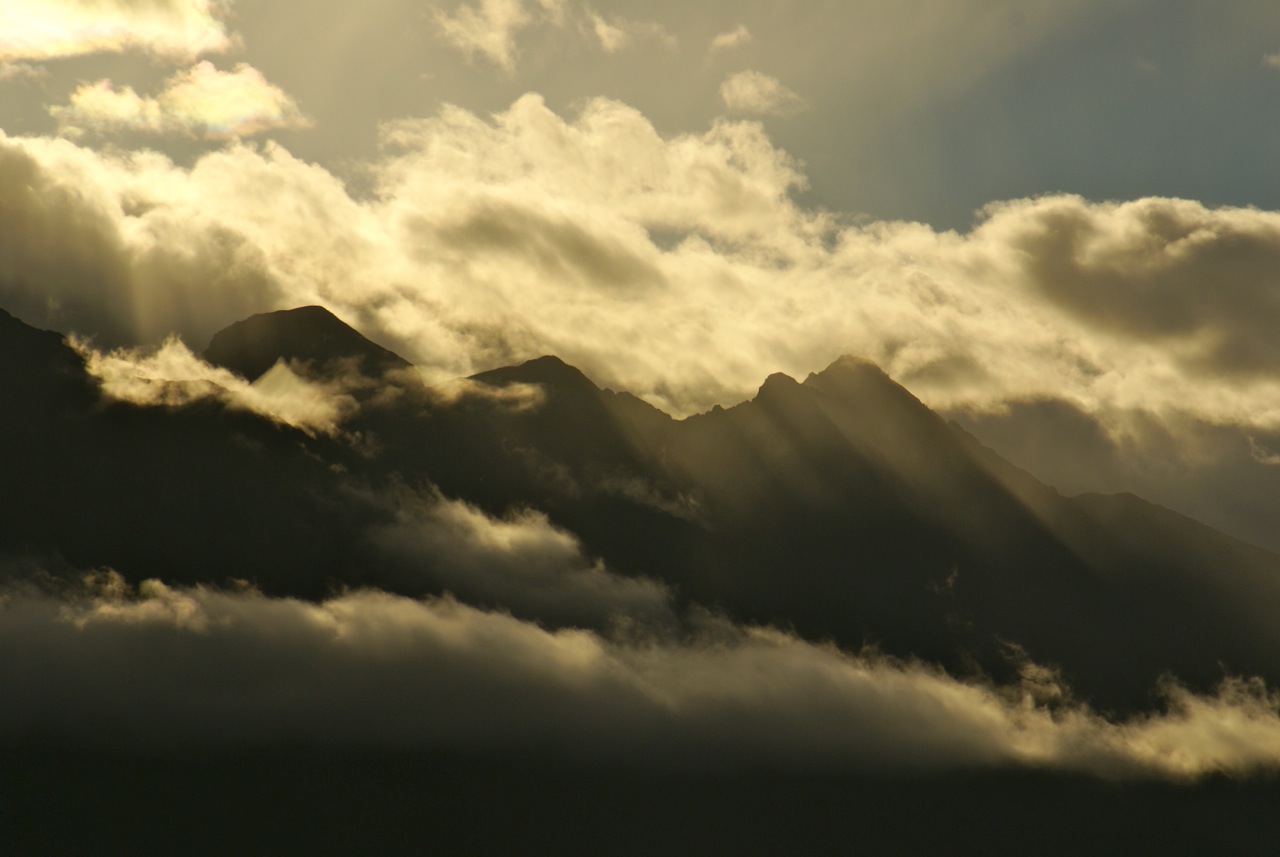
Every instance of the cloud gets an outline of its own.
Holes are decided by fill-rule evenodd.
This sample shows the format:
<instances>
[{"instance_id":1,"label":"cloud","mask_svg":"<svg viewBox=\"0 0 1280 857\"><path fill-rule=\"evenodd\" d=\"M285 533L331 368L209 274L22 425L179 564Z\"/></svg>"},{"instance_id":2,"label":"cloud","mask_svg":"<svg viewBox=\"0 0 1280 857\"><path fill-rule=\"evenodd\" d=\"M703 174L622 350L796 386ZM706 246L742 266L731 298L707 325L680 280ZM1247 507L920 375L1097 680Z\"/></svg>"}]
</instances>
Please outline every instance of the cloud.
<instances>
[{"instance_id":1,"label":"cloud","mask_svg":"<svg viewBox=\"0 0 1280 857\"><path fill-rule=\"evenodd\" d=\"M178 135L214 140L236 139L273 130L308 128L312 123L289 95L266 80L258 70L244 63L238 63L233 71L224 73L205 60L170 78L161 93L154 98L139 96L131 87L115 88L108 79L81 85L72 95L69 105L49 108L64 133L75 135L90 131L101 133L128 131L160 135Z\"/></svg>"},{"instance_id":2,"label":"cloud","mask_svg":"<svg viewBox=\"0 0 1280 857\"><path fill-rule=\"evenodd\" d=\"M660 25L652 22L640 22L617 18L609 20L595 12L588 9L583 27L599 44L606 53L615 53L625 48L635 41L647 39L655 41L669 49L675 49L678 43L676 38Z\"/></svg>"},{"instance_id":3,"label":"cloud","mask_svg":"<svg viewBox=\"0 0 1280 857\"><path fill-rule=\"evenodd\" d=\"M48 70L43 66L20 62L15 62L6 64L0 64L0 82L15 81L29 81L42 80L48 76Z\"/></svg>"},{"instance_id":4,"label":"cloud","mask_svg":"<svg viewBox=\"0 0 1280 857\"><path fill-rule=\"evenodd\" d=\"M170 61L189 61L202 54L224 52L235 43L223 20L230 3L223 0L149 0L145 3L126 0L6 0L0 7L0 65L25 61L43 61L87 54L139 51Z\"/></svg>"},{"instance_id":5,"label":"cloud","mask_svg":"<svg viewBox=\"0 0 1280 857\"><path fill-rule=\"evenodd\" d=\"M1273 68L1280 69L1280 52L1268 54L1263 57L1263 65L1269 68Z\"/></svg>"},{"instance_id":6,"label":"cloud","mask_svg":"<svg viewBox=\"0 0 1280 857\"><path fill-rule=\"evenodd\" d=\"M0 602L0 676L7 703L0 711L0 741L12 744L33 732L92 747L269 746L278 743L357 747L468 749L474 751L543 750L572 758L687 770L738 770L766 765L797 770L869 770L913 772L1016 766L1082 772L1102 777L1189 780L1215 773L1246 775L1280 767L1280 698L1256 681L1228 680L1214 696L1195 696L1172 684L1166 688L1167 710L1116 723L1071 703L1050 671L1027 666L1021 686L998 688L963 683L923 666L849 654L766 628L740 628L709 618L685 638L612 637L581 630L550 631L504 614L479 610L446 598L417 601L373 591L352 592L318 603L268 598L254 592L170 587L152 580L133 591L113 572L92 577L89 592L56 597L11 588Z\"/></svg>"},{"instance_id":7,"label":"cloud","mask_svg":"<svg viewBox=\"0 0 1280 857\"><path fill-rule=\"evenodd\" d=\"M437 10L435 20L443 38L455 47L471 57L483 57L509 72L514 71L517 53L516 37L519 32L540 23L547 23L559 26L563 24L565 9L564 0L478 0L478 2L460 4L451 12Z\"/></svg>"},{"instance_id":8,"label":"cloud","mask_svg":"<svg viewBox=\"0 0 1280 857\"><path fill-rule=\"evenodd\" d=\"M101 382L103 393L115 399L145 406L179 407L204 399L216 399L234 408L247 410L308 432L335 433L342 420L354 413L356 402L339 383L322 384L301 377L282 361L251 384L228 370L209 365L195 355L179 340L170 337L157 349L117 349L104 354L76 338L71 341L85 358L87 371Z\"/></svg>"},{"instance_id":9,"label":"cloud","mask_svg":"<svg viewBox=\"0 0 1280 857\"><path fill-rule=\"evenodd\" d=\"M227 147L182 168L154 155L104 156L64 140L0 137L0 301L33 324L96 335L103 346L158 344L172 331L199 347L217 329L255 312L322 303L418 365L432 382L554 352L604 385L632 391L679 416L747 398L775 370L802 377L848 352L872 359L936 409L983 409L1052 393L1100 419L1132 411L1243 427L1258 438L1280 426L1280 379L1274 378L1274 272L1280 259L1280 214L1156 198L1117 205L1053 195L990 206L964 234L912 223L851 221L797 204L804 171L756 122L720 120L699 134L663 135L637 109L599 98L565 118L532 94L490 117L455 108L384 127L385 154L370 165L375 192L357 199L336 177L275 145Z\"/></svg>"},{"instance_id":10,"label":"cloud","mask_svg":"<svg viewBox=\"0 0 1280 857\"><path fill-rule=\"evenodd\" d=\"M445 589L470 603L500 606L518 616L561 625L602 628L621 618L651 626L675 624L668 589L656 581L624 577L608 571L601 561L586 558L576 537L553 526L542 512L523 510L495 520L469 504L432 493L420 495L404 491L394 498L394 520L369 532L369 540L378 552L379 571L413 579L397 581L421 592L427 583L432 589Z\"/></svg>"},{"instance_id":11,"label":"cloud","mask_svg":"<svg viewBox=\"0 0 1280 857\"><path fill-rule=\"evenodd\" d=\"M721 85L720 94L724 103L732 112L753 114L783 114L799 109L804 101L775 78L756 71L747 70L733 74Z\"/></svg>"},{"instance_id":12,"label":"cloud","mask_svg":"<svg viewBox=\"0 0 1280 857\"><path fill-rule=\"evenodd\" d=\"M1151 198L1122 203L1093 204L1072 195L995 205L979 233L1008 248L1020 269L1019 279L1092 327L1120 336L1161 345L1188 368L1211 374L1271 375L1280 359L1280 346L1272 327L1280 311L1280 282L1275 273L1280 264L1280 215L1248 209L1214 210L1187 200Z\"/></svg>"},{"instance_id":13,"label":"cloud","mask_svg":"<svg viewBox=\"0 0 1280 857\"><path fill-rule=\"evenodd\" d=\"M734 29L717 34L710 42L709 49L712 53L732 49L750 43L753 38L748 28L742 24L738 24Z\"/></svg>"}]
</instances>

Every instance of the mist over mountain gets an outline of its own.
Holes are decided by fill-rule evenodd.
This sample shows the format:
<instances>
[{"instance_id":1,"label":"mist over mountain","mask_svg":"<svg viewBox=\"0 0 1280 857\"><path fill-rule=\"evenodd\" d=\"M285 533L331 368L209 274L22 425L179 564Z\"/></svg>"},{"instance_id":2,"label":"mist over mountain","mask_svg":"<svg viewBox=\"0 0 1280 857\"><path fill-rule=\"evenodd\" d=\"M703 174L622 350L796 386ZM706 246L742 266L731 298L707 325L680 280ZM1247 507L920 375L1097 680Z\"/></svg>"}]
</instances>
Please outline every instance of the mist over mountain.
<instances>
[{"instance_id":1,"label":"mist over mountain","mask_svg":"<svg viewBox=\"0 0 1280 857\"><path fill-rule=\"evenodd\" d=\"M22 418L0 422L1 566L9 591L0 638L22 640L43 671L4 669L16 703L0 725L13 758L40 769L20 748L33 739L94 747L79 721L40 700L62 695L113 736L107 746L330 746L492 754L564 746L553 758L669 769L908 770L1055 769L1119 776L1196 777L1272 765L1272 687L1280 683L1280 557L1129 494L1062 496L940 417L870 362L847 356L801 381L775 373L749 401L676 420L630 393L605 389L553 355L487 371L442 387L423 385L407 361L371 342L319 306L253 316L215 335L203 356L267 403L251 410L206 379L177 396L170 381L148 381L149 396L126 401L111 395L87 349L0 313L0 407ZM271 416L281 376L315 394L350 399L326 431ZM90 675L115 675L117 645L138 671L105 696ZM1189 752L1178 729L1202 736L1206 717L1229 737ZM377 718L344 688L400 699ZM218 676L197 693L189 676Z\"/></svg>"},{"instance_id":2,"label":"mist over mountain","mask_svg":"<svg viewBox=\"0 0 1280 857\"><path fill-rule=\"evenodd\" d=\"M211 401L148 409L99 399L78 355L59 339L4 316L9 410L27 417L9 424L5 445L8 474L6 551L60 556L76 568L111 567L135 582L150 578L188 584L249 580L269 594L318 598L341 587L371 585L412 597L469 589L467 579L451 579L444 554L407 546L415 511L459 502L499 521L534 513L548 530L575 538L583 569L600 560L614 582L666 586L677 605L713 607L737 621L778 625L855 651L868 642L896 656L921 658L961 674L981 671L1007 679L1019 668L1011 645L1035 661L1056 665L1077 693L1110 709L1141 710L1165 672L1204 690L1232 673L1280 678L1280 642L1266 618L1280 608L1280 559L1131 496L1061 496L948 424L871 363L847 357L802 381L771 375L752 400L678 421L625 392L600 389L576 369L550 356L472 376L463 392L448 398L411 385L363 407L342 424L342 436L314 436ZM305 371L382 376L409 366L317 306L253 317L214 336L206 356L255 380L280 361ZM506 603L500 589L476 587L478 602L546 622L575 611L549 604Z\"/></svg>"}]
</instances>

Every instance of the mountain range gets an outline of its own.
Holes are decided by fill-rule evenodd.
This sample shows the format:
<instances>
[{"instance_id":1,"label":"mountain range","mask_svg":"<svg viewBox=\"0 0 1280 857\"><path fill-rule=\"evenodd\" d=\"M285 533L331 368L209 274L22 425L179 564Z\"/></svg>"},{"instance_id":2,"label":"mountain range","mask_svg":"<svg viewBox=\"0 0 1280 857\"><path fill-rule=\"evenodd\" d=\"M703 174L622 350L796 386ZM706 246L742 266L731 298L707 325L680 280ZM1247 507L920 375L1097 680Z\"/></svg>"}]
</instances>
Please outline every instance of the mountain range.
<instances>
[{"instance_id":1,"label":"mountain range","mask_svg":"<svg viewBox=\"0 0 1280 857\"><path fill-rule=\"evenodd\" d=\"M791 628L799 637L936 665L955 675L1013 681L1028 662L1051 666L1080 697L1103 710L1128 713L1152 709L1162 677L1173 676L1194 689L1209 689L1228 674L1280 679L1280 558L1132 495L1064 496L998 456L957 425L946 422L870 362L847 356L802 381L772 374L750 401L677 420L627 392L608 391L553 355L479 373L443 391L423 384L407 362L316 306L250 317L214 336L203 357L252 383L280 363L309 383L340 391L357 402L333 431L308 431L210 397L156 407L105 397L83 356L58 333L37 330L0 311L0 412L16 416L0 422L1 555L41 557L43 571L112 568L128 580L223 586L245 580L268 595L315 599L360 586L416 597L444 592L551 627L601 626L609 613L566 597L509 597L509 587L451 569L448 550L415 548L402 538L415 508L446 501L508 522L533 514L576 542L586 568L606 568L615 585L663 586L676 614L704 608L737 622Z\"/></svg>"}]
</instances>

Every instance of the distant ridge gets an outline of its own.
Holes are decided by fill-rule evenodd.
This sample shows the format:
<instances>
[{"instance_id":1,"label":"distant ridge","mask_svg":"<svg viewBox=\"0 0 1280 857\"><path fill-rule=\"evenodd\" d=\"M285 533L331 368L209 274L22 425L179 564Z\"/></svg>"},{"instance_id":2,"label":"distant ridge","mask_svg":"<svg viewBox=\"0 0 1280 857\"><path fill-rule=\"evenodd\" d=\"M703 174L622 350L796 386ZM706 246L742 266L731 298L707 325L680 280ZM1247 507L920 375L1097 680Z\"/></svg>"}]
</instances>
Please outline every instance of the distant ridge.
<instances>
[{"instance_id":1,"label":"distant ridge","mask_svg":"<svg viewBox=\"0 0 1280 857\"><path fill-rule=\"evenodd\" d=\"M410 368L412 364L393 352L373 343L322 306L306 306L298 308L255 315L233 324L214 335L203 356L211 363L229 369L252 381L262 376L279 360L307 362L315 374L330 374L339 370L335 363L356 360L358 371L377 378L389 370Z\"/></svg>"}]
</instances>

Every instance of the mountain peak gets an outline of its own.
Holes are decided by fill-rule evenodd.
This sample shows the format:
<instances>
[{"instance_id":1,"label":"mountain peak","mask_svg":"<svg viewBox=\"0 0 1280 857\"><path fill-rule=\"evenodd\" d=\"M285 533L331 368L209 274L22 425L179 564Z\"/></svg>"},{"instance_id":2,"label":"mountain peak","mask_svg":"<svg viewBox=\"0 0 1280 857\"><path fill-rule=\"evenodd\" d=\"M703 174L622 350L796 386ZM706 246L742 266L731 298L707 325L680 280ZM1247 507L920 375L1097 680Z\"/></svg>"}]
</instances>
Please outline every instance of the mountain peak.
<instances>
[{"instance_id":1,"label":"mountain peak","mask_svg":"<svg viewBox=\"0 0 1280 857\"><path fill-rule=\"evenodd\" d=\"M504 367L479 373L470 377L473 380L495 386L504 386L515 383L535 384L560 389L599 392L599 388L583 373L575 367L552 355L545 355L517 365Z\"/></svg>"},{"instance_id":2,"label":"mountain peak","mask_svg":"<svg viewBox=\"0 0 1280 857\"><path fill-rule=\"evenodd\" d=\"M322 371L325 364L354 360L364 374L378 376L392 369L410 368L411 364L396 354L372 342L324 307L312 305L294 309L258 314L233 324L214 335L204 356L209 362L232 370L252 381L264 374L279 360L309 362Z\"/></svg>"}]
</instances>

